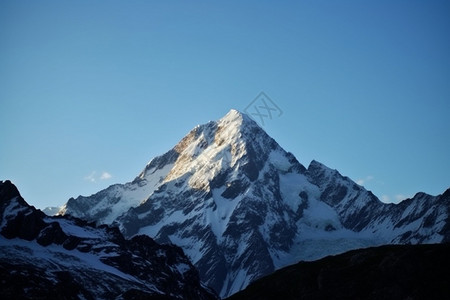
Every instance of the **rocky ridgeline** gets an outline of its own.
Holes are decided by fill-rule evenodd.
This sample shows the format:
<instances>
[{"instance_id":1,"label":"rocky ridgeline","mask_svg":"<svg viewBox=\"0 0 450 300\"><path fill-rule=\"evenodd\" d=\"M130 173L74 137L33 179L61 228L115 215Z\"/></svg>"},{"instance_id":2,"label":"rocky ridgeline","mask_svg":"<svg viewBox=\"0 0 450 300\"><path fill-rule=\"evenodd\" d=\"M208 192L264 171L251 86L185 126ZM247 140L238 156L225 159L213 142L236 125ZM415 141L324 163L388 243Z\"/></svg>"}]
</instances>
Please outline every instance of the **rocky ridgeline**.
<instances>
[{"instance_id":1,"label":"rocky ridgeline","mask_svg":"<svg viewBox=\"0 0 450 300\"><path fill-rule=\"evenodd\" d=\"M160 245L146 235L136 236L129 240L125 239L117 228L106 225L99 226L73 217L50 217L26 203L15 186L9 181L0 181L0 293L3 299L35 298L58 299L134 299L138 298L155 299L218 299L209 289L201 285L197 271L179 247L172 245Z\"/></svg>"}]
</instances>

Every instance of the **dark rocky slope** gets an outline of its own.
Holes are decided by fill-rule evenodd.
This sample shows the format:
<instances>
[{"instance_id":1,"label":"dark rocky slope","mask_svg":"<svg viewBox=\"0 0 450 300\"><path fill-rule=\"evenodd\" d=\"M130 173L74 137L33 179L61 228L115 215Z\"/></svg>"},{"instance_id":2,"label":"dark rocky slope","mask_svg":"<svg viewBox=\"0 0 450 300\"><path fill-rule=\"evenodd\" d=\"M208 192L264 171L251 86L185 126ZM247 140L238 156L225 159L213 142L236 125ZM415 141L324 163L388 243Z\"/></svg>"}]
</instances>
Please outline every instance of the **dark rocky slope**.
<instances>
[{"instance_id":1,"label":"dark rocky slope","mask_svg":"<svg viewBox=\"0 0 450 300\"><path fill-rule=\"evenodd\" d=\"M104 225L99 227L72 217L50 217L26 203L15 186L9 181L0 181L0 295L2 299L218 299L215 295L200 284L198 273L179 247L171 245L161 246L147 236L136 236L129 240L125 239L117 228Z\"/></svg>"},{"instance_id":2,"label":"dark rocky slope","mask_svg":"<svg viewBox=\"0 0 450 300\"><path fill-rule=\"evenodd\" d=\"M265 300L274 299L431 299L448 299L450 292L450 244L412 245L392 245L356 250L335 256L331 256L312 262L300 262L294 265L281 269L270 275L251 283L246 289L231 296L228 300L251 299Z\"/></svg>"}]
</instances>

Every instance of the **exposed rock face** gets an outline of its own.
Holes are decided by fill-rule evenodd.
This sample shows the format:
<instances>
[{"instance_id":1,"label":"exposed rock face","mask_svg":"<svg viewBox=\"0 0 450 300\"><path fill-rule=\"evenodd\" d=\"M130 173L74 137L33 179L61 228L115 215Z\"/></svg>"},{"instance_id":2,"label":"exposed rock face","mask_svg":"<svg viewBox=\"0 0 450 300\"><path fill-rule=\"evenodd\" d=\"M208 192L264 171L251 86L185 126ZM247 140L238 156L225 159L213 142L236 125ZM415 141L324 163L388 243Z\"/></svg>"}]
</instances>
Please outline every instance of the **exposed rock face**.
<instances>
[{"instance_id":1,"label":"exposed rock face","mask_svg":"<svg viewBox=\"0 0 450 300\"><path fill-rule=\"evenodd\" d=\"M450 272L450 244L435 244L433 245L405 245L385 246L351 251L340 255L327 257L314 262L302 262L282 269L249 285L245 290L235 294L227 299L234 300L244 299L246 300L297 299L446 299L450 293Z\"/></svg>"},{"instance_id":2,"label":"exposed rock face","mask_svg":"<svg viewBox=\"0 0 450 300\"><path fill-rule=\"evenodd\" d=\"M421 193L397 205L383 203L371 193L348 178L314 160L307 169L290 153L285 151L252 120L247 116L232 109L223 119L198 126L189 132L174 148L163 155L153 159L133 182L112 186L89 197L79 197L68 201L61 212L102 224L117 224L126 237L142 234L148 235L161 243L171 243L180 246L199 270L202 281L222 296L228 296L246 287L250 282L284 266L292 264L300 260L311 260L357 248L392 243L439 243L449 239L449 191L439 196L432 196Z\"/></svg>"},{"instance_id":3,"label":"exposed rock face","mask_svg":"<svg viewBox=\"0 0 450 300\"><path fill-rule=\"evenodd\" d=\"M87 299L134 299L144 297L150 299L218 299L211 291L201 285L198 273L179 247L171 245L160 245L148 236L136 236L127 241L117 228L104 225L99 227L72 217L49 217L27 204L20 195L16 187L9 181L0 181L0 294L3 299L23 298L70 299L82 298Z\"/></svg>"}]
</instances>

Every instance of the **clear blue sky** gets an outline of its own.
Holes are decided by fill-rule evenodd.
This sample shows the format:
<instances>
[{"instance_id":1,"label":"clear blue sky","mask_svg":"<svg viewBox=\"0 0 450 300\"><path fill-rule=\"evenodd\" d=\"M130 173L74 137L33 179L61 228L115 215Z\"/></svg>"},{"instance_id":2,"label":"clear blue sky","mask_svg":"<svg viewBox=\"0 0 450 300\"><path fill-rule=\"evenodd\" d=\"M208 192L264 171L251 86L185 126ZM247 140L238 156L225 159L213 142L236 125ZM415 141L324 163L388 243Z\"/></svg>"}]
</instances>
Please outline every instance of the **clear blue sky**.
<instances>
[{"instance_id":1,"label":"clear blue sky","mask_svg":"<svg viewBox=\"0 0 450 300\"><path fill-rule=\"evenodd\" d=\"M134 179L150 159L170 149L195 125L220 118L232 108L242 111L263 90L283 111L282 115L266 122L264 128L285 150L292 152L305 167L315 159L361 183L380 198L391 201L422 191L438 195L450 186L450 1L282 1L199 1L188 4L184 1L34 1L2 0L0 4L0 179L12 179L28 202L40 208L52 205L62 205L70 197L91 194L114 183L124 183Z\"/></svg>"}]
</instances>

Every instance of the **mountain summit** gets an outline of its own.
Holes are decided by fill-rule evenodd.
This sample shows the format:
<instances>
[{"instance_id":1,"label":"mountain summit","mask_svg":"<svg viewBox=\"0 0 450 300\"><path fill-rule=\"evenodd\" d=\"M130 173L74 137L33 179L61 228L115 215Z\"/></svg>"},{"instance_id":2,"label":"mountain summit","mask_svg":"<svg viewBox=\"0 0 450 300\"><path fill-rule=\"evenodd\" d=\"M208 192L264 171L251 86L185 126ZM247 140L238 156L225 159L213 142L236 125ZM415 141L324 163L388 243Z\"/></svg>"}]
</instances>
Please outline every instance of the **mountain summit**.
<instances>
[{"instance_id":1,"label":"mountain summit","mask_svg":"<svg viewBox=\"0 0 450 300\"><path fill-rule=\"evenodd\" d=\"M301 260L310 260L356 248L391 243L426 243L450 241L449 193L435 197L422 193L397 205L382 203L371 193L348 178L314 160L307 169L290 153L285 151L260 127L250 117L235 110L231 111L221 119L197 126L186 135L175 147L163 155L152 159L135 180L129 183L114 185L89 197L70 198L60 213L69 214L95 222L118 225L125 236L131 237L137 234L146 234L161 243L172 243L180 246L198 269L202 280L222 296L228 296L244 288L252 281L277 269Z\"/></svg>"}]
</instances>

